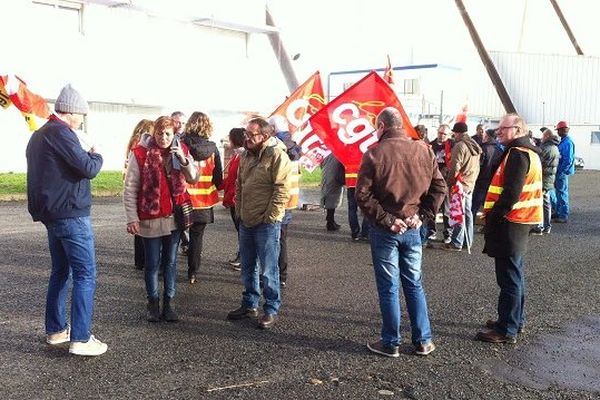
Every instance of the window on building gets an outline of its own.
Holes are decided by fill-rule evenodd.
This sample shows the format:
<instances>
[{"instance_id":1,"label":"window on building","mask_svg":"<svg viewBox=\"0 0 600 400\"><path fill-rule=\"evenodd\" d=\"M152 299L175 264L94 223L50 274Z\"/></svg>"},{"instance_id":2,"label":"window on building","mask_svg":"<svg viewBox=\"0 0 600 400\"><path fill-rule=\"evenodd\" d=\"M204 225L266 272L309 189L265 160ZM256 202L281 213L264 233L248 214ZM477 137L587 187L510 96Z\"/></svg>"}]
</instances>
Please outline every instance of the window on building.
<instances>
[{"instance_id":1,"label":"window on building","mask_svg":"<svg viewBox=\"0 0 600 400\"><path fill-rule=\"evenodd\" d=\"M55 32L58 28L61 32L70 33L76 33L83 34L83 4L79 2L59 0L33 0L32 2L37 19L42 26L47 25Z\"/></svg>"},{"instance_id":2,"label":"window on building","mask_svg":"<svg viewBox=\"0 0 600 400\"><path fill-rule=\"evenodd\" d=\"M591 134L591 138L590 143L593 145L600 145L600 131L592 131Z\"/></svg>"}]
</instances>

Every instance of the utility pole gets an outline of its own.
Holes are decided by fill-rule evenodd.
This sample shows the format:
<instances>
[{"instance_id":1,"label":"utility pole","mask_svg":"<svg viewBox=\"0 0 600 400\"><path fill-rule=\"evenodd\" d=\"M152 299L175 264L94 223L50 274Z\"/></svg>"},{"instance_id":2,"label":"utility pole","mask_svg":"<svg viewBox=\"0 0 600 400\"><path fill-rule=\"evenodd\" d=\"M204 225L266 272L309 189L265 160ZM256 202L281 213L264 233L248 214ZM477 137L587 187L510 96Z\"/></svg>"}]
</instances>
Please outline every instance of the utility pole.
<instances>
[{"instance_id":1,"label":"utility pole","mask_svg":"<svg viewBox=\"0 0 600 400\"><path fill-rule=\"evenodd\" d=\"M550 0L551 3L555 11L573 46L575 50L578 55L584 55L584 54L575 37L570 27L563 14L561 9L556 0Z\"/></svg>"},{"instance_id":2,"label":"utility pole","mask_svg":"<svg viewBox=\"0 0 600 400\"><path fill-rule=\"evenodd\" d=\"M483 63L490 78L507 113L514 113L516 110L497 70L485 48L471 20L462 0L455 0L458 9L469 32L475 46Z\"/></svg>"},{"instance_id":3,"label":"utility pole","mask_svg":"<svg viewBox=\"0 0 600 400\"><path fill-rule=\"evenodd\" d=\"M289 56L283 44L280 36L278 32L268 34L270 42L283 74L286 80L288 88L291 94L299 85L299 83L294 70ZM266 24L269 26L276 27L275 23L269 10L266 7Z\"/></svg>"}]
</instances>

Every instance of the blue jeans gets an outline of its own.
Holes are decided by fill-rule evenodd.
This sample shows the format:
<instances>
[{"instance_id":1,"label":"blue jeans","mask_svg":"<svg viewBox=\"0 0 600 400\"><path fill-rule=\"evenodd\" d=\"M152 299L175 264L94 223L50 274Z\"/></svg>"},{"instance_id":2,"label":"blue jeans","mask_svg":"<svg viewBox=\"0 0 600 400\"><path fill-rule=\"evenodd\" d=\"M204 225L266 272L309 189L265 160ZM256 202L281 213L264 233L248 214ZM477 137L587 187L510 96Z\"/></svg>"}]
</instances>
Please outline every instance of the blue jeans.
<instances>
[{"instance_id":1,"label":"blue jeans","mask_svg":"<svg viewBox=\"0 0 600 400\"><path fill-rule=\"evenodd\" d=\"M554 184L555 190L551 195L551 206L555 213L557 217L561 218L568 219L569 215L569 202L568 185L568 181L569 177L565 174L558 174L557 172Z\"/></svg>"},{"instance_id":2,"label":"blue jeans","mask_svg":"<svg viewBox=\"0 0 600 400\"><path fill-rule=\"evenodd\" d=\"M495 330L501 334L513 337L517 337L518 329L524 325L525 280L524 271L523 256L514 256L510 257L495 257L495 268L497 283L500 288L500 292L498 302L498 318Z\"/></svg>"},{"instance_id":3,"label":"blue jeans","mask_svg":"<svg viewBox=\"0 0 600 400\"><path fill-rule=\"evenodd\" d=\"M52 268L48 285L45 319L46 333L51 334L62 331L68 327L66 319L66 300L70 277L73 282L71 301L71 331L70 336L72 342L86 342L90 339L96 283L96 268L94 238L90 216L55 220L44 223L48 232L49 247L52 263Z\"/></svg>"},{"instance_id":4,"label":"blue jeans","mask_svg":"<svg viewBox=\"0 0 600 400\"><path fill-rule=\"evenodd\" d=\"M240 242L241 272L244 289L242 300L242 306L248 308L258 308L261 293L260 284L262 282L265 301L263 308L265 314L277 314L281 304L279 270L279 262L281 223L262 224L252 227L245 227L242 221L240 225L240 233L239 238Z\"/></svg>"},{"instance_id":5,"label":"blue jeans","mask_svg":"<svg viewBox=\"0 0 600 400\"><path fill-rule=\"evenodd\" d=\"M416 345L430 342L432 337L425 294L422 284L422 273L421 269L422 251L420 232L416 229L411 229L403 234L397 234L375 225L370 232L370 239L372 256L382 319L381 339L386 346L398 346L401 340L400 335L400 316L399 283L401 282L411 324L412 343Z\"/></svg>"},{"instance_id":6,"label":"blue jeans","mask_svg":"<svg viewBox=\"0 0 600 400\"><path fill-rule=\"evenodd\" d=\"M180 230L173 230L171 234L160 237L152 238L143 238L145 255L145 268L144 270L146 289L148 299L159 299L159 284L158 282L159 268L163 269L164 291L164 298L174 298L176 291L176 266L177 250L181 232Z\"/></svg>"},{"instance_id":7,"label":"blue jeans","mask_svg":"<svg viewBox=\"0 0 600 400\"><path fill-rule=\"evenodd\" d=\"M369 238L369 222L367 218L363 216L362 223L362 227L359 223L358 214L358 205L355 198L355 188L347 188L348 212L348 216L349 224L351 231L352 238L362 237Z\"/></svg>"},{"instance_id":8,"label":"blue jeans","mask_svg":"<svg viewBox=\"0 0 600 400\"><path fill-rule=\"evenodd\" d=\"M452 233L451 242L452 245L462 249L465 239L468 239L469 247L472 247L473 243L473 216L471 208L472 204L472 193L465 193L464 196L465 205L464 214L464 224L458 224L454 225Z\"/></svg>"},{"instance_id":9,"label":"blue jeans","mask_svg":"<svg viewBox=\"0 0 600 400\"><path fill-rule=\"evenodd\" d=\"M479 210L485 203L485 199L489 185L476 185L472 195L472 202L471 207L472 217L472 221L476 221L476 217Z\"/></svg>"}]
</instances>

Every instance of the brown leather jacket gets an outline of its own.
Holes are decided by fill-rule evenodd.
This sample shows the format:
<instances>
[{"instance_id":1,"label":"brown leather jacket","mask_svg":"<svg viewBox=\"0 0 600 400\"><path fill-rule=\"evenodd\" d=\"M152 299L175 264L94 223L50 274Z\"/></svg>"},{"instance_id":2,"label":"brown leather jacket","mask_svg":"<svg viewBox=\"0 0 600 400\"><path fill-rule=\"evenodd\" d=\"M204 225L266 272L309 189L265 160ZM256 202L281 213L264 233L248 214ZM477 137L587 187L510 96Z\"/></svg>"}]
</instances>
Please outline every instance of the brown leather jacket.
<instances>
[{"instance_id":1,"label":"brown leather jacket","mask_svg":"<svg viewBox=\"0 0 600 400\"><path fill-rule=\"evenodd\" d=\"M403 219L418 214L423 218L434 218L435 214L439 208L447 191L446 184L438 168L435 157L430 147L422 141L415 141L408 137L403 131L389 130L382 135L377 146L367 151L363 156L358 176L356 191L356 200L361 209L371 222L388 228L392 226L395 218Z\"/></svg>"}]
</instances>

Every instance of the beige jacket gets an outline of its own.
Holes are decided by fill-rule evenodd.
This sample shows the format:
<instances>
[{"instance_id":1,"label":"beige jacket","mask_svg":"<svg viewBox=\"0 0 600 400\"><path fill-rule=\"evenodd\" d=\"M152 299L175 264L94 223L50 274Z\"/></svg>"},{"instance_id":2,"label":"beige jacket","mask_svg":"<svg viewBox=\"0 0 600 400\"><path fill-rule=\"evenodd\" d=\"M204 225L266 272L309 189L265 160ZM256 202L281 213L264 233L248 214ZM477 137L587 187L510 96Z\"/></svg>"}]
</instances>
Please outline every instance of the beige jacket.
<instances>
[{"instance_id":1,"label":"beige jacket","mask_svg":"<svg viewBox=\"0 0 600 400\"><path fill-rule=\"evenodd\" d=\"M462 139L455 144L452 149L450 165L447 182L449 187L455 184L457 176L461 176L464 183L464 190L468 192L472 192L480 169L480 159L482 152L481 148L466 132Z\"/></svg>"},{"instance_id":2,"label":"beige jacket","mask_svg":"<svg viewBox=\"0 0 600 400\"><path fill-rule=\"evenodd\" d=\"M151 219L140 220L137 213L138 201L138 193L141 189L141 172L135 156L132 151L129 156L128 165L124 185L123 199L127 223L138 221L140 231L139 236L147 238L155 238L170 235L172 231L177 230L173 216L163 217ZM199 177L197 167L196 169L192 155L187 156L188 163L187 166L182 166L182 171L186 179L187 183L196 183ZM170 166L171 162L166 164Z\"/></svg>"},{"instance_id":3,"label":"beige jacket","mask_svg":"<svg viewBox=\"0 0 600 400\"><path fill-rule=\"evenodd\" d=\"M255 155L248 151L244 151L241 156L236 186L236 215L240 217L245 227L252 227L264 223L270 223L281 222L284 216L285 208L290 196L290 177L292 165L286 152L285 144L273 137L266 141L259 153Z\"/></svg>"}]
</instances>

